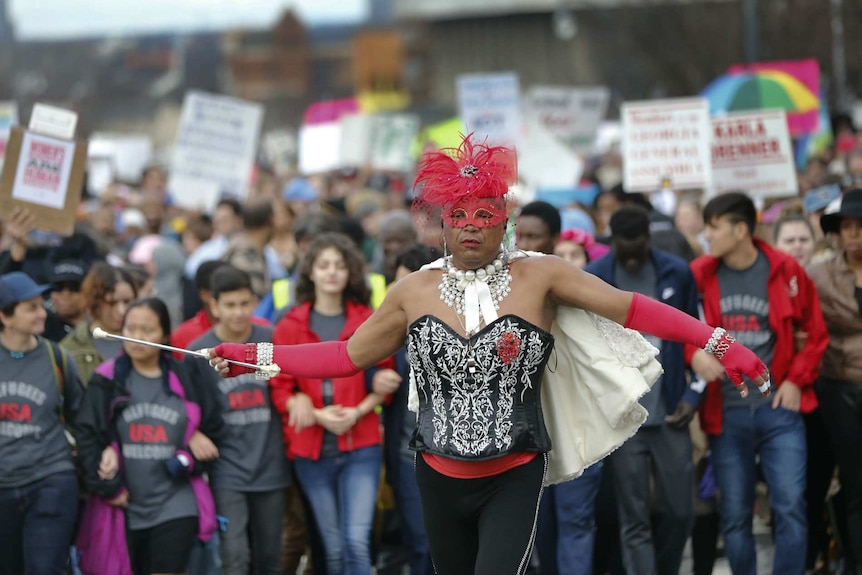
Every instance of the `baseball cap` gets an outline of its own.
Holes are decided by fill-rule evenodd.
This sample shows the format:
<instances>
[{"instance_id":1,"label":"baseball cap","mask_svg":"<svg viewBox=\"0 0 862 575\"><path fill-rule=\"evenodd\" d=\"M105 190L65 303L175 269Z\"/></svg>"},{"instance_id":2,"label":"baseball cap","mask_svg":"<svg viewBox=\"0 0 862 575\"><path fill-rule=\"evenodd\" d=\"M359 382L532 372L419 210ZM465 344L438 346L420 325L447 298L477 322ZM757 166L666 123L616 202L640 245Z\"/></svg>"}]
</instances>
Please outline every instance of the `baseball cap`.
<instances>
[{"instance_id":1,"label":"baseball cap","mask_svg":"<svg viewBox=\"0 0 862 575\"><path fill-rule=\"evenodd\" d=\"M86 269L84 263L79 260L63 260L55 264L52 271L51 280L53 284L68 282L83 282L86 275Z\"/></svg>"},{"instance_id":2,"label":"baseball cap","mask_svg":"<svg viewBox=\"0 0 862 575\"><path fill-rule=\"evenodd\" d=\"M841 197L841 189L838 185L833 184L822 186L811 190L804 195L803 199L804 213L809 214L827 208L830 203Z\"/></svg>"},{"instance_id":3,"label":"baseball cap","mask_svg":"<svg viewBox=\"0 0 862 575\"><path fill-rule=\"evenodd\" d=\"M282 196L283 200L288 202L297 201L305 202L309 203L314 201L318 198L318 193L315 187L305 178L297 177L290 181L282 190Z\"/></svg>"},{"instance_id":4,"label":"baseball cap","mask_svg":"<svg viewBox=\"0 0 862 575\"><path fill-rule=\"evenodd\" d=\"M11 272L0 277L0 309L5 308L10 305L30 299L47 291L52 286L46 285L37 285L30 276L23 272Z\"/></svg>"}]
</instances>

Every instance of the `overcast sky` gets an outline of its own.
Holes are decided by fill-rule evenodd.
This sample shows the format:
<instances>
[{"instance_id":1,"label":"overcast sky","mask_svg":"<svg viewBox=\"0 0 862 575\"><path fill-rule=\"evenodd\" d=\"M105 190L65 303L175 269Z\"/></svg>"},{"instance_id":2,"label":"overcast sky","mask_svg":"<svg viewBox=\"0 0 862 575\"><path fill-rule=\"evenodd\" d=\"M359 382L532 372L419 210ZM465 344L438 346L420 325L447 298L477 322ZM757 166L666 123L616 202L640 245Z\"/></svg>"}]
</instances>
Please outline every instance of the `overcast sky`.
<instances>
[{"instance_id":1,"label":"overcast sky","mask_svg":"<svg viewBox=\"0 0 862 575\"><path fill-rule=\"evenodd\" d=\"M230 27L263 27L271 25L286 7L294 6L304 20L312 22L354 21L365 16L366 0L7 0L9 14L14 24L17 37L23 39L63 38L99 35L120 35L134 33L164 31L222 29Z\"/></svg>"}]
</instances>

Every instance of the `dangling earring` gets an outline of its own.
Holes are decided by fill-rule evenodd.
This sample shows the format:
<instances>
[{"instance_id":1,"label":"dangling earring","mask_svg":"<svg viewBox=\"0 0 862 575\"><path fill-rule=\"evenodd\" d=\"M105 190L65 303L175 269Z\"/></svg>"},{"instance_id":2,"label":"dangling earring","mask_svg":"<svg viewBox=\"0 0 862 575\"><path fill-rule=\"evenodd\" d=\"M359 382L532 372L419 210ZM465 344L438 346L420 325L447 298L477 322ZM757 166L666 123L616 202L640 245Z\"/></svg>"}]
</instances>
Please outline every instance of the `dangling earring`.
<instances>
[{"instance_id":1,"label":"dangling earring","mask_svg":"<svg viewBox=\"0 0 862 575\"><path fill-rule=\"evenodd\" d=\"M443 251L443 255L444 259L448 257L449 255L448 248L445 236L442 237Z\"/></svg>"}]
</instances>

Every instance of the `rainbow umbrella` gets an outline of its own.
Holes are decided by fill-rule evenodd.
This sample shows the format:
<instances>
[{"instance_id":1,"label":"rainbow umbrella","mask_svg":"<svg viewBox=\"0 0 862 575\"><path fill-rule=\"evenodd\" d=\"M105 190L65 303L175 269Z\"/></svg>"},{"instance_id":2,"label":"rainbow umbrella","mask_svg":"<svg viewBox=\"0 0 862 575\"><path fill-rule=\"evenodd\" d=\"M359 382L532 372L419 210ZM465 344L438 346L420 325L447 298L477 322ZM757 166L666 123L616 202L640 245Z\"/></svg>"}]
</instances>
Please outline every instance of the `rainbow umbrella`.
<instances>
[{"instance_id":1,"label":"rainbow umbrella","mask_svg":"<svg viewBox=\"0 0 862 575\"><path fill-rule=\"evenodd\" d=\"M789 112L804 113L819 109L819 99L803 84L793 76L784 72L770 70L752 73L728 74L719 77L709 84L701 93L708 101L711 114L718 114L727 112L762 109L783 109Z\"/></svg>"}]
</instances>

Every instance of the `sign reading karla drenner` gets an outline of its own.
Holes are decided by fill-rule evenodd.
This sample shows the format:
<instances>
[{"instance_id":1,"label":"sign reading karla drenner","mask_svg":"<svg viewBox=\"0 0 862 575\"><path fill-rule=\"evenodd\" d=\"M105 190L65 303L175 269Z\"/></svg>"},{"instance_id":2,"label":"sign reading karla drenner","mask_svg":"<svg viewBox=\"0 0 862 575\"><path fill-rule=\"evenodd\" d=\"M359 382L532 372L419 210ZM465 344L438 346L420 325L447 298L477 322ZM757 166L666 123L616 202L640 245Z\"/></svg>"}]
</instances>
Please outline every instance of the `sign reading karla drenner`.
<instances>
[{"instance_id":1,"label":"sign reading karla drenner","mask_svg":"<svg viewBox=\"0 0 862 575\"><path fill-rule=\"evenodd\" d=\"M713 181L712 192L717 193L733 190L740 190L758 198L791 196L797 194L798 186L793 153L785 110L770 110L739 113L713 119L712 161Z\"/></svg>"}]
</instances>

